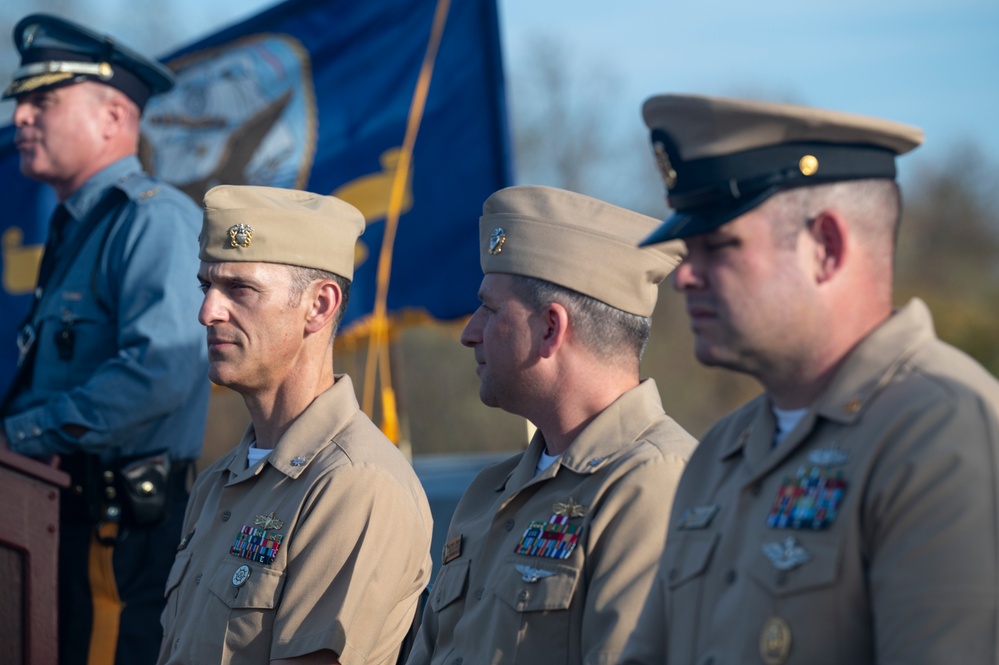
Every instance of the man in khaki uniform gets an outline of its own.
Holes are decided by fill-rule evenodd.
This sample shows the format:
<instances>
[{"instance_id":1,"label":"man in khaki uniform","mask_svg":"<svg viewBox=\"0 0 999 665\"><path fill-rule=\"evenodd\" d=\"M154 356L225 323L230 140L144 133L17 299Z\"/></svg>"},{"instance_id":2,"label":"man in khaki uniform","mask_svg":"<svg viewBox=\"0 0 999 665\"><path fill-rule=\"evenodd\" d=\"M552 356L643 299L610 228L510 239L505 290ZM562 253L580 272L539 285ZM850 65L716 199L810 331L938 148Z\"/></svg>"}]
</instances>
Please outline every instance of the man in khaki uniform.
<instances>
[{"instance_id":1,"label":"man in khaki uniform","mask_svg":"<svg viewBox=\"0 0 999 665\"><path fill-rule=\"evenodd\" d=\"M460 341L474 350L482 402L528 418L539 429L524 453L488 468L474 480L456 509L410 665L471 663L615 663L651 585L665 538L665 519L679 475L696 441L664 413L654 381L639 381L639 367L661 281L681 259L680 243L640 250L634 245L656 227L656 220L578 194L545 187L511 187L489 197L480 220L481 304L466 326Z\"/></svg>"},{"instance_id":2,"label":"man in khaki uniform","mask_svg":"<svg viewBox=\"0 0 999 665\"><path fill-rule=\"evenodd\" d=\"M365 226L361 212L336 198L275 188L219 186L206 193L198 276L205 294L199 318L207 328L211 380L242 393L252 421L239 445L208 468L196 481L176 559L169 576L160 663L394 663L430 573L431 516L425 494L406 459L359 410L350 378L333 374L332 342L348 298L356 240Z\"/></svg>"},{"instance_id":3,"label":"man in khaki uniform","mask_svg":"<svg viewBox=\"0 0 999 665\"><path fill-rule=\"evenodd\" d=\"M766 392L714 425L693 455L677 491L662 569L629 651L628 661L677 665L736 663L797 664L996 663L999 609L997 478L999 383L975 361L936 338L929 310L919 299L895 310L892 301L893 249L901 211L894 158L921 143L922 131L894 122L794 106L668 94L647 101L644 110L675 214L643 244L685 238L690 253L674 274L674 286L685 295L699 361L755 376Z\"/></svg>"}]
</instances>

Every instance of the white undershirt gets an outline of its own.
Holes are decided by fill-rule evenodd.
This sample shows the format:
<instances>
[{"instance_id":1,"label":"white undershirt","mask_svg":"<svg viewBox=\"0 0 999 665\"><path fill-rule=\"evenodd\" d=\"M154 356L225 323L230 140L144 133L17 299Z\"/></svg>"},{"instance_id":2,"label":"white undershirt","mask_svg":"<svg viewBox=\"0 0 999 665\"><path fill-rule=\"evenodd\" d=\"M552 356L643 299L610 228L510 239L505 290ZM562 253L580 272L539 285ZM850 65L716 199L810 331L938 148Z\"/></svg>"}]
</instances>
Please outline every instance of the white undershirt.
<instances>
[{"instance_id":1,"label":"white undershirt","mask_svg":"<svg viewBox=\"0 0 999 665\"><path fill-rule=\"evenodd\" d=\"M554 463L559 457L559 455L552 456L547 454L545 450L542 451L538 461L534 475L537 475L542 472Z\"/></svg>"},{"instance_id":2,"label":"white undershirt","mask_svg":"<svg viewBox=\"0 0 999 665\"><path fill-rule=\"evenodd\" d=\"M258 449L254 441L249 447L247 452L248 468L253 467L256 463L265 458L271 453L271 449Z\"/></svg>"},{"instance_id":3,"label":"white undershirt","mask_svg":"<svg viewBox=\"0 0 999 665\"><path fill-rule=\"evenodd\" d=\"M775 417L777 426L774 438L774 446L779 445L798 424L808 411L808 407L790 410L781 409L771 406Z\"/></svg>"}]
</instances>

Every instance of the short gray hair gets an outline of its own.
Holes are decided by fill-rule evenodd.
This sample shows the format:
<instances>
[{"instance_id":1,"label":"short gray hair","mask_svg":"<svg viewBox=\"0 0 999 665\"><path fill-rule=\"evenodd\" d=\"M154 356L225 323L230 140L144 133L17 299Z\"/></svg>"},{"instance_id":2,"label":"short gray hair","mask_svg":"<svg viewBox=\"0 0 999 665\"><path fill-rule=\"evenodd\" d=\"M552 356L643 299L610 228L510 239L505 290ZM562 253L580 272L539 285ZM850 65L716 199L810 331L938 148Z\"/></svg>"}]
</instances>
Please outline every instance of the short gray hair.
<instances>
[{"instance_id":1,"label":"short gray hair","mask_svg":"<svg viewBox=\"0 0 999 665\"><path fill-rule=\"evenodd\" d=\"M349 302L351 281L337 274L321 269L289 265L290 281L288 304L293 307L299 304L304 291L313 282L323 280L331 280L338 284L342 293L342 301L334 319L331 334L331 339L335 337Z\"/></svg>"},{"instance_id":2,"label":"short gray hair","mask_svg":"<svg viewBox=\"0 0 999 665\"><path fill-rule=\"evenodd\" d=\"M570 318L573 331L583 344L599 358L619 361L623 358L634 362L636 371L649 339L652 321L650 317L644 317L620 310L596 299L545 280L514 274L514 292L529 309L536 311L555 301L566 308Z\"/></svg>"}]
</instances>

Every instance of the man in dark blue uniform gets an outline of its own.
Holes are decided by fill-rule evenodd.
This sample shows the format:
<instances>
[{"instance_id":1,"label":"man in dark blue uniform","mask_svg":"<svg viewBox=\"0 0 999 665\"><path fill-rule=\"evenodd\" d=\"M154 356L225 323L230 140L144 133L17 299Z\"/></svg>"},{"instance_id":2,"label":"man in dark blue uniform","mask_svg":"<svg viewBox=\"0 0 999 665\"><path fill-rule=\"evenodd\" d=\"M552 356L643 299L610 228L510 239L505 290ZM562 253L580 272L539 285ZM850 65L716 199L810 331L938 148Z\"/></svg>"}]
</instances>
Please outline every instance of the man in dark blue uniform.
<instances>
[{"instance_id":1,"label":"man in dark blue uniform","mask_svg":"<svg viewBox=\"0 0 999 665\"><path fill-rule=\"evenodd\" d=\"M19 22L13 34L22 61L3 97L17 99L14 121L21 169L25 176L52 186L60 203L52 219L32 310L19 336L19 370L4 402L0 445L38 459L56 459L72 478L71 487L63 494L60 538L59 629L61 664L138 664L155 662L160 640L163 593L187 499L187 482L202 446L209 388L205 343L196 318L201 299L196 283L200 209L178 190L144 173L137 157L141 110L150 96L170 89L174 79L168 70L103 36L53 16L32 15Z\"/></svg>"}]
</instances>

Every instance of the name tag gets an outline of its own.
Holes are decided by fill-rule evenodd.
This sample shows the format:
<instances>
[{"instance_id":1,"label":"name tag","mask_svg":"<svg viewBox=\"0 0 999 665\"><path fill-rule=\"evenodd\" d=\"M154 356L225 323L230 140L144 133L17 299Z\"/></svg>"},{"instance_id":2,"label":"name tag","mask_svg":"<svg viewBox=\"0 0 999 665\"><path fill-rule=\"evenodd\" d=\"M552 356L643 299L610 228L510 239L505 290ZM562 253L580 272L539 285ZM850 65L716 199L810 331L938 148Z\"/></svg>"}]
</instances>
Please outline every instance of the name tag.
<instances>
[{"instance_id":1,"label":"name tag","mask_svg":"<svg viewBox=\"0 0 999 665\"><path fill-rule=\"evenodd\" d=\"M718 505L713 505L709 506L699 506L686 510L681 517L677 525L677 530L694 530L707 528L720 509Z\"/></svg>"}]
</instances>

